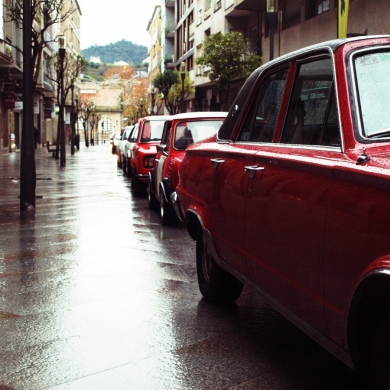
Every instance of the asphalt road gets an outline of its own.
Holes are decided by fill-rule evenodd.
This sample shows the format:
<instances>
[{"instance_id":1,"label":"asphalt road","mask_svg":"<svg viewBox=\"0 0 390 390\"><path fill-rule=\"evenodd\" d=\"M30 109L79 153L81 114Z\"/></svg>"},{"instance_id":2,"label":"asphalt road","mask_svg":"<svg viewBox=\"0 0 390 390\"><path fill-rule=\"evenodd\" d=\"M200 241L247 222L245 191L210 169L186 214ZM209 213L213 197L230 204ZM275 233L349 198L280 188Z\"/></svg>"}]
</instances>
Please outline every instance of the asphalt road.
<instances>
[{"instance_id":1,"label":"asphalt road","mask_svg":"<svg viewBox=\"0 0 390 390\"><path fill-rule=\"evenodd\" d=\"M148 210L146 198L132 196L129 181L116 166L116 158L111 154L109 143L86 148L83 144L73 157L68 154L64 169L42 147L36 151L37 181L35 218L24 220L19 215L19 152L0 156L0 390L20 389L92 390L133 389L137 390L194 389L331 390L364 389L355 374L281 316L258 296L246 288L237 303L226 306L215 306L203 301L198 289L195 266L195 246L182 225L174 227L161 227L157 212Z\"/></svg>"}]
</instances>

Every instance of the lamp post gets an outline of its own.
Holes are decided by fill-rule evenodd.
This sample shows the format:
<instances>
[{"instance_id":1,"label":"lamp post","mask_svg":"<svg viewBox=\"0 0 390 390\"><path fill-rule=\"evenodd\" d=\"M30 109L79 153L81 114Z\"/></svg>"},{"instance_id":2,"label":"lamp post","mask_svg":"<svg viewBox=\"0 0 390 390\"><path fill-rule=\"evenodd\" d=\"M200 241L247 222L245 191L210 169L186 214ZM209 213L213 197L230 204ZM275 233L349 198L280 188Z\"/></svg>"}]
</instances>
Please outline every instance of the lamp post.
<instances>
[{"instance_id":1,"label":"lamp post","mask_svg":"<svg viewBox=\"0 0 390 390\"><path fill-rule=\"evenodd\" d=\"M73 83L70 87L71 91L71 155L74 155L75 139L75 126L74 99L74 85Z\"/></svg>"},{"instance_id":2,"label":"lamp post","mask_svg":"<svg viewBox=\"0 0 390 390\"><path fill-rule=\"evenodd\" d=\"M180 112L184 113L185 111L184 94L184 84L186 73L186 67L185 62L182 62L180 68L181 79L182 83L181 100L181 108Z\"/></svg>"},{"instance_id":3,"label":"lamp post","mask_svg":"<svg viewBox=\"0 0 390 390\"><path fill-rule=\"evenodd\" d=\"M79 100L76 96L75 103L76 110L75 115L75 126L77 123L77 133L75 136L75 144L78 150L79 150L79 143L80 139L79 132L79 119L78 115L79 109Z\"/></svg>"},{"instance_id":4,"label":"lamp post","mask_svg":"<svg viewBox=\"0 0 390 390\"><path fill-rule=\"evenodd\" d=\"M154 87L152 87L150 95L151 95L151 115L154 115L154 111L155 99L156 92Z\"/></svg>"},{"instance_id":5,"label":"lamp post","mask_svg":"<svg viewBox=\"0 0 390 390\"><path fill-rule=\"evenodd\" d=\"M95 115L96 114L92 113L92 121L90 123L90 138L91 136L90 140L90 144L94 146L94 139L93 135L94 129L95 119Z\"/></svg>"},{"instance_id":6,"label":"lamp post","mask_svg":"<svg viewBox=\"0 0 390 390\"><path fill-rule=\"evenodd\" d=\"M65 139L64 116L64 69L65 47L65 36L61 35L58 40L59 44L60 69L60 109L59 113L60 127L60 139L61 143L60 154L60 166L63 167L66 165L65 146Z\"/></svg>"},{"instance_id":7,"label":"lamp post","mask_svg":"<svg viewBox=\"0 0 390 390\"><path fill-rule=\"evenodd\" d=\"M274 56L274 28L277 20L278 10L278 0L267 0L267 19L269 27L270 43L270 60L273 60Z\"/></svg>"},{"instance_id":8,"label":"lamp post","mask_svg":"<svg viewBox=\"0 0 390 390\"><path fill-rule=\"evenodd\" d=\"M86 147L89 147L88 134L88 124L89 112L89 108L87 105L86 110L86 116L84 118L84 127L85 139Z\"/></svg>"}]
</instances>

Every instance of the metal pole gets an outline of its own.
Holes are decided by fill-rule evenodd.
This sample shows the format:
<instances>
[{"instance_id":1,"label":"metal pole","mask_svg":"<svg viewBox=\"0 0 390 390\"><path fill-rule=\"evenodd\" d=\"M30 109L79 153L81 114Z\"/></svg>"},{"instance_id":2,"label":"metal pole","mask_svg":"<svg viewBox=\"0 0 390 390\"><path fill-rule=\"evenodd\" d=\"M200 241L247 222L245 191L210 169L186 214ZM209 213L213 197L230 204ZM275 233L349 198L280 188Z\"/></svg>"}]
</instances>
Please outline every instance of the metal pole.
<instances>
[{"instance_id":1,"label":"metal pole","mask_svg":"<svg viewBox=\"0 0 390 390\"><path fill-rule=\"evenodd\" d=\"M33 75L32 52L32 41L31 37L32 21L32 17L31 0L24 0L23 3L23 109L22 132L21 153L20 176L20 213L26 215L27 211L35 214L35 200L36 178L36 173L34 149L33 118Z\"/></svg>"},{"instance_id":2,"label":"metal pole","mask_svg":"<svg viewBox=\"0 0 390 390\"><path fill-rule=\"evenodd\" d=\"M61 87L60 102L60 114L59 112L60 120L60 133L61 145L60 152L61 150L60 161L60 166L63 167L66 165L66 158L65 139L64 116L64 102L65 104L64 97L64 63L65 51L64 47L59 49L60 63L60 68L61 84L60 89Z\"/></svg>"},{"instance_id":3,"label":"metal pole","mask_svg":"<svg viewBox=\"0 0 390 390\"><path fill-rule=\"evenodd\" d=\"M71 107L71 155L74 155L75 141L75 124L74 105L74 86L73 84L70 86L71 90L71 102L72 106Z\"/></svg>"}]
</instances>

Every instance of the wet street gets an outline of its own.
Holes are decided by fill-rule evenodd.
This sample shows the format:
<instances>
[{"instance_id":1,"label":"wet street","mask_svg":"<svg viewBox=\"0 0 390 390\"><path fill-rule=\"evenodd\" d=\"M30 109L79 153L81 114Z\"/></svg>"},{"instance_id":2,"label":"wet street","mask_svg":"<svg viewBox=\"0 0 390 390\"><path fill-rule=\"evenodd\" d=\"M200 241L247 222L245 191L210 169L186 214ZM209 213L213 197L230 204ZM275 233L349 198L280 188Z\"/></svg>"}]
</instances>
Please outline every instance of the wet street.
<instances>
[{"instance_id":1,"label":"wet street","mask_svg":"<svg viewBox=\"0 0 390 390\"><path fill-rule=\"evenodd\" d=\"M258 296L246 288L236 304L220 307L203 301L198 290L195 266L195 246L182 225L171 227L161 227L157 213L148 209L146 197L132 197L129 181L118 168L108 143L85 148L83 144L73 157L68 153L65 169L41 147L36 153L37 189L35 220L21 220L19 210L19 152L0 156L0 390L44 389L67 390L114 390L118 389L153 390L221 389L238 390L256 389L307 390L364 389L355 374L278 314Z\"/></svg>"}]
</instances>

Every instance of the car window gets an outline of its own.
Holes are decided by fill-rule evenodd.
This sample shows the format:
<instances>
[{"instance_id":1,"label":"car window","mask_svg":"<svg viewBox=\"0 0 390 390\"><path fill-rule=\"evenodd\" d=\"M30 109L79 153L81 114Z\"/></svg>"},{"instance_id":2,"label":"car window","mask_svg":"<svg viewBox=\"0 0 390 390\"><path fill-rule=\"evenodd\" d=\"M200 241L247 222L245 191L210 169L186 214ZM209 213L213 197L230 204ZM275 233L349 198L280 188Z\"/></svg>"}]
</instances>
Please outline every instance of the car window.
<instances>
[{"instance_id":1,"label":"car window","mask_svg":"<svg viewBox=\"0 0 390 390\"><path fill-rule=\"evenodd\" d=\"M184 150L191 144L212 136L215 135L223 123L223 119L217 119L213 120L202 120L196 121L182 122L177 124L175 130L174 147L179 150Z\"/></svg>"},{"instance_id":2,"label":"car window","mask_svg":"<svg viewBox=\"0 0 390 390\"><path fill-rule=\"evenodd\" d=\"M163 133L161 141L162 144L166 145L166 151L168 151L170 147L169 143L170 139L171 128L172 126L172 121L166 121L164 125Z\"/></svg>"},{"instance_id":3,"label":"car window","mask_svg":"<svg viewBox=\"0 0 390 390\"><path fill-rule=\"evenodd\" d=\"M162 120L160 121L145 121L143 128L142 136L141 138L141 142L158 141L162 140L161 139L163 129L164 121Z\"/></svg>"},{"instance_id":4,"label":"car window","mask_svg":"<svg viewBox=\"0 0 390 390\"><path fill-rule=\"evenodd\" d=\"M390 62L390 52L385 52L374 52L356 57L354 61L356 81L360 106L360 114L362 125L363 136L370 138L390 137L390 111L388 108L388 103L390 76L389 68Z\"/></svg>"},{"instance_id":5,"label":"car window","mask_svg":"<svg viewBox=\"0 0 390 390\"><path fill-rule=\"evenodd\" d=\"M243 131L240 136L239 140L245 141L262 142L272 142L273 137L275 130L284 93L288 69L283 69L265 78L262 82L260 88L258 102L254 117L248 118L248 123L243 125Z\"/></svg>"},{"instance_id":6,"label":"car window","mask_svg":"<svg viewBox=\"0 0 390 390\"><path fill-rule=\"evenodd\" d=\"M340 138L339 124L336 100L334 90L334 82L332 64L331 58L326 58L298 65L297 73L281 140L282 143L310 145L314 145L333 146L337 147L341 145Z\"/></svg>"}]
</instances>

